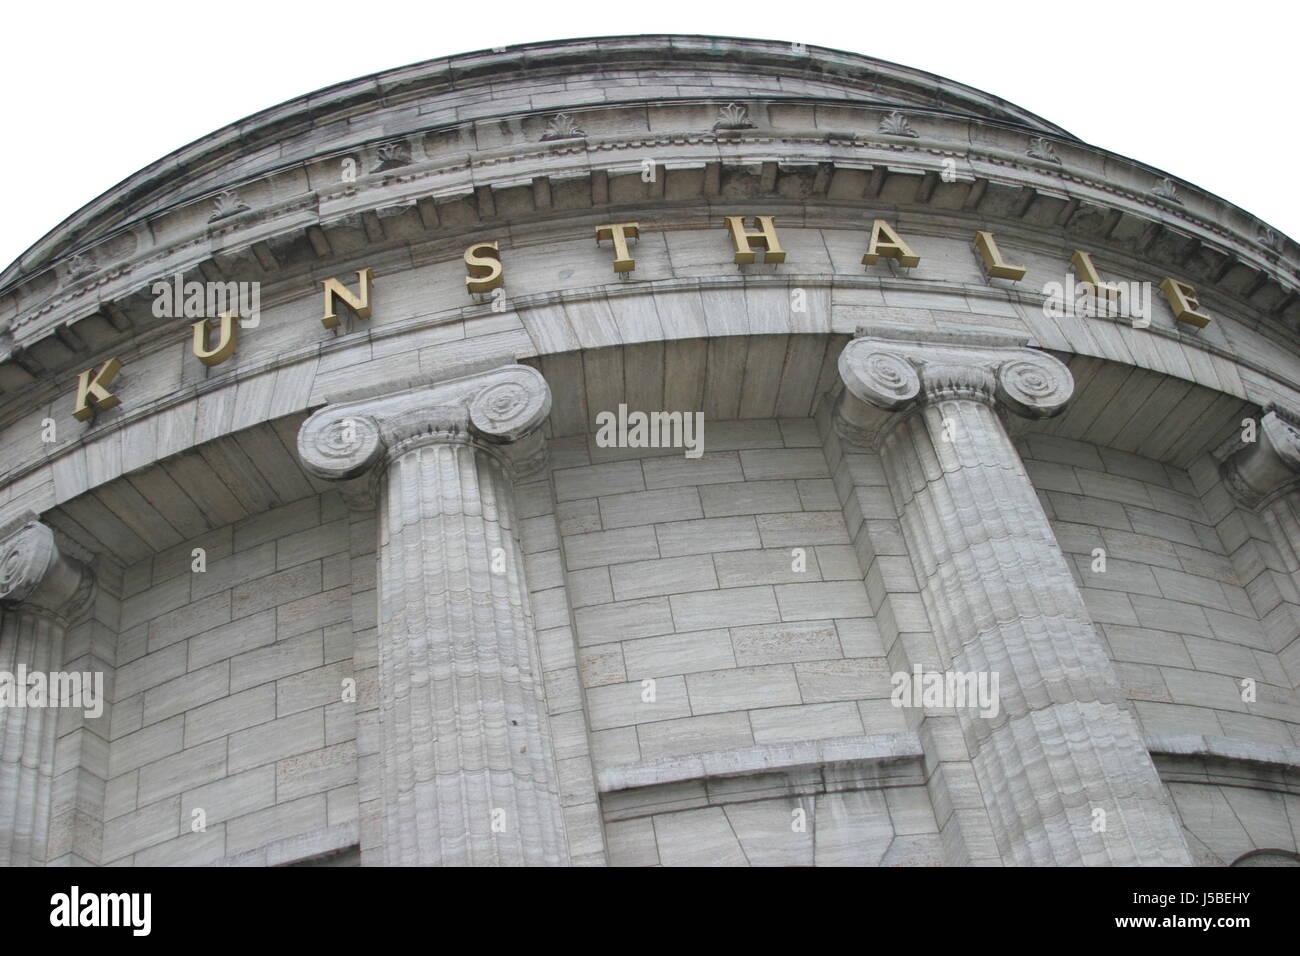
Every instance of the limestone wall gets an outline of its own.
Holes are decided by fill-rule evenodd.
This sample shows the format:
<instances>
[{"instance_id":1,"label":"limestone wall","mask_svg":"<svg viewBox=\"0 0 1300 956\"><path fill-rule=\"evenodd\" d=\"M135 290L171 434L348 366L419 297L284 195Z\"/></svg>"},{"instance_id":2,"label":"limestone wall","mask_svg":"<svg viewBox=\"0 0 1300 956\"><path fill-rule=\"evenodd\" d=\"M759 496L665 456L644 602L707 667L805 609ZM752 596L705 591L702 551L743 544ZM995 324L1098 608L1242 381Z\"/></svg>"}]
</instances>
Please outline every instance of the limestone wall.
<instances>
[{"instance_id":1,"label":"limestone wall","mask_svg":"<svg viewBox=\"0 0 1300 956\"><path fill-rule=\"evenodd\" d=\"M227 858L251 862L275 862L356 843L358 803L355 705L345 699L345 679L353 679L352 577L347 513L336 493L313 497L194 539L124 571L104 810L102 863L139 865L202 864ZM206 549L207 571L192 573L192 548Z\"/></svg>"}]
</instances>

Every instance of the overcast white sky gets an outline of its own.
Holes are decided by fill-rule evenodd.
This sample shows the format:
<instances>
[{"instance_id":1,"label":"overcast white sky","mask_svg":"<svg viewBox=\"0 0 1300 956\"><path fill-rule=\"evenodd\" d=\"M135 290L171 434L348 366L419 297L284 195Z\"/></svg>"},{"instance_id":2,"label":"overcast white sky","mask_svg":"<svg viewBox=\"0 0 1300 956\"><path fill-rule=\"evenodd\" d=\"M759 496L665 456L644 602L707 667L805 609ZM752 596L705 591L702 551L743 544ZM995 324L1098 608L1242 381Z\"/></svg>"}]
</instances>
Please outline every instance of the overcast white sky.
<instances>
[{"instance_id":1,"label":"overcast white sky","mask_svg":"<svg viewBox=\"0 0 1300 956\"><path fill-rule=\"evenodd\" d=\"M234 120L324 86L419 60L505 45L575 37L674 32L795 41L853 51L923 69L1001 96L1062 126L1087 142L1133 157L1217 193L1293 237L1300 237L1300 190L1296 189L1298 7L1288 0L1205 2L964 0L777 2L770 0L480 0L257 2L11 2L4 11L6 41L0 68L7 136L0 152L0 265L8 264L76 209L150 162Z\"/></svg>"}]
</instances>

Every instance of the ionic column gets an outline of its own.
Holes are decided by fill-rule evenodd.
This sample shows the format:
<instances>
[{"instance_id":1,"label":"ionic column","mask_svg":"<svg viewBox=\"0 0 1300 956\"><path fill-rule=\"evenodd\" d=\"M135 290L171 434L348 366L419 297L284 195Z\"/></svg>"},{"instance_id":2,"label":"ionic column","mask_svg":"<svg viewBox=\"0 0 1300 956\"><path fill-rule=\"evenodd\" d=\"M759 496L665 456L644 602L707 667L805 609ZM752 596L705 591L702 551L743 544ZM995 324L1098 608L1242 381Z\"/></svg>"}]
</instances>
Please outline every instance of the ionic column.
<instances>
[{"instance_id":1,"label":"ionic column","mask_svg":"<svg viewBox=\"0 0 1300 956\"><path fill-rule=\"evenodd\" d=\"M8 686L0 686L0 866L44 865L58 713L48 697L45 706L28 706L26 675L48 675L61 668L63 643L68 623L87 605L92 589L92 576L84 566L60 552L50 528L28 515L0 529L0 681Z\"/></svg>"},{"instance_id":2,"label":"ionic column","mask_svg":"<svg viewBox=\"0 0 1300 956\"><path fill-rule=\"evenodd\" d=\"M1267 527L1282 563L1280 569L1269 555L1262 556L1260 574L1278 574L1284 576L1270 588L1254 590L1259 594L1256 610L1260 613L1280 660L1294 687L1300 686L1300 415L1277 406L1268 406L1259 419L1253 442L1244 442L1222 462L1221 471L1226 487L1240 504L1259 515Z\"/></svg>"},{"instance_id":3,"label":"ionic column","mask_svg":"<svg viewBox=\"0 0 1300 956\"><path fill-rule=\"evenodd\" d=\"M997 674L1000 694L997 716L983 717L974 703L955 710L1002 862L1019 865L1189 864L1184 839L1111 664L1000 414L1045 417L1061 410L1072 394L1073 380L1063 364L1004 335L980 334L887 337L882 333L849 342L838 363L846 390L839 403L840 434L859 443L878 446L943 666L954 672Z\"/></svg>"},{"instance_id":4,"label":"ionic column","mask_svg":"<svg viewBox=\"0 0 1300 956\"><path fill-rule=\"evenodd\" d=\"M513 506L512 473L542 457L540 426L550 412L550 391L538 371L518 365L384 397L327 406L306 421L299 432L299 453L307 468L322 478L368 482L378 499L379 685L382 745L384 860L389 865L561 865L567 863L567 848L533 624Z\"/></svg>"}]
</instances>

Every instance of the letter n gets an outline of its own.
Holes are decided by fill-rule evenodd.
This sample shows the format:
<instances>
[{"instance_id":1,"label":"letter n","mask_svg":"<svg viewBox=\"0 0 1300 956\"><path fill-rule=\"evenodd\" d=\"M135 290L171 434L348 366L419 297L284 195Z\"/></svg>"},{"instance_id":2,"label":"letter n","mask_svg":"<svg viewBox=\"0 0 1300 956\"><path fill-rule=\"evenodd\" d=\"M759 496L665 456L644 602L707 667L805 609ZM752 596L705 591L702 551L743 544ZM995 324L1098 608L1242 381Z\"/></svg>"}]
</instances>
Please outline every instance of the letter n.
<instances>
[{"instance_id":1,"label":"letter n","mask_svg":"<svg viewBox=\"0 0 1300 956\"><path fill-rule=\"evenodd\" d=\"M357 271L359 286L359 294L354 296L339 279L333 278L322 280L324 299L324 312L322 323L324 327L332 329L339 325L339 318L334 309L334 299L336 295L360 319L367 319L371 316L370 293L373 271L368 268Z\"/></svg>"}]
</instances>

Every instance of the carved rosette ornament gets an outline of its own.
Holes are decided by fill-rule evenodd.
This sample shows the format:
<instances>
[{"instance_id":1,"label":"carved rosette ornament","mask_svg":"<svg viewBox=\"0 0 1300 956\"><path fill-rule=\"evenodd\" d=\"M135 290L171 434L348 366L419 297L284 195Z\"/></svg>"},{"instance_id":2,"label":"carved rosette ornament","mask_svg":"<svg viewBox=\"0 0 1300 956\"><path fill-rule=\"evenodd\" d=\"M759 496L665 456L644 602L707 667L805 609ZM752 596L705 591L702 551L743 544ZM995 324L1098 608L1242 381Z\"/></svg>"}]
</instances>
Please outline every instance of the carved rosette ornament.
<instances>
[{"instance_id":1,"label":"carved rosette ornament","mask_svg":"<svg viewBox=\"0 0 1300 956\"><path fill-rule=\"evenodd\" d=\"M536 638L513 501L513 476L545 460L541 426L550 411L550 391L539 371L515 364L484 373L390 395L326 406L300 428L298 446L303 464L318 477L347 482L367 480L378 509L378 670L380 778L375 785L381 808L378 839L362 842L382 846L382 862L389 865L564 865L569 859Z\"/></svg>"},{"instance_id":2,"label":"carved rosette ornament","mask_svg":"<svg viewBox=\"0 0 1300 956\"><path fill-rule=\"evenodd\" d=\"M586 137L585 131L577 126L576 121L569 114L561 112L548 121L546 129L541 137L542 141L548 141Z\"/></svg>"},{"instance_id":3,"label":"carved rosette ornament","mask_svg":"<svg viewBox=\"0 0 1300 956\"><path fill-rule=\"evenodd\" d=\"M1033 158L1061 165L1062 162L1055 150L1054 145L1051 141L1043 137L1032 137L1026 155Z\"/></svg>"},{"instance_id":4,"label":"carved rosette ornament","mask_svg":"<svg viewBox=\"0 0 1300 956\"><path fill-rule=\"evenodd\" d=\"M1007 414L1039 419L1063 411L1073 392L1073 377L1062 363L1014 337L996 333L940 333L865 329L845 347L838 364L845 389L838 403L837 426L845 439L878 449L943 671L959 675L986 675L999 686L997 713L955 705L960 742L935 731L951 749L935 756L938 769L929 782L936 804L957 805L945 826L944 841L969 862L1016 864L1187 864L1190 859L1178 825L1108 655L1004 423ZM953 710L923 711L924 720L949 720ZM1098 809L1107 816L1104 830L1096 827Z\"/></svg>"},{"instance_id":5,"label":"carved rosette ornament","mask_svg":"<svg viewBox=\"0 0 1300 956\"><path fill-rule=\"evenodd\" d=\"M747 107L733 103L729 103L719 109L718 119L713 126L714 131L734 131L751 129L755 128L753 123L749 120Z\"/></svg>"},{"instance_id":6,"label":"carved rosette ornament","mask_svg":"<svg viewBox=\"0 0 1300 956\"><path fill-rule=\"evenodd\" d=\"M235 191L227 189L212 197L213 210L207 219L210 224L249 210L251 207L239 197Z\"/></svg>"},{"instance_id":7,"label":"carved rosette ornament","mask_svg":"<svg viewBox=\"0 0 1300 956\"><path fill-rule=\"evenodd\" d=\"M28 514L0 529L0 671L6 675L48 673L62 667L63 642L67 625L88 606L94 579L85 566L61 553L51 529ZM0 705L0 867L45 864L57 715L50 707L11 707Z\"/></svg>"},{"instance_id":8,"label":"carved rosette ornament","mask_svg":"<svg viewBox=\"0 0 1300 956\"><path fill-rule=\"evenodd\" d=\"M880 120L878 127L879 132L888 135L902 136L915 138L919 137L919 133L911 127L908 117L899 111L894 110Z\"/></svg>"}]
</instances>

